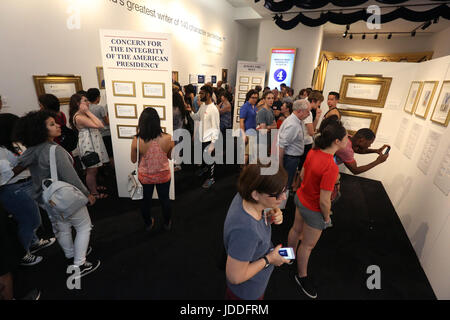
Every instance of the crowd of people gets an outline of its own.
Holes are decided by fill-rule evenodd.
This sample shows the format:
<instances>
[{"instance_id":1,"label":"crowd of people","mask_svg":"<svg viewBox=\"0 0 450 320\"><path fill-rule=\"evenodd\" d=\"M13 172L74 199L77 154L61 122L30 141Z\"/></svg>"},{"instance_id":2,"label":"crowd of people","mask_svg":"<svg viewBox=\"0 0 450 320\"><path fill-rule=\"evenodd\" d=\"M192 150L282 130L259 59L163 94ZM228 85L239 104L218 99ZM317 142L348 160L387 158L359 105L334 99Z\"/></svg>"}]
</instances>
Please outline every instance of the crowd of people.
<instances>
[{"instance_id":1,"label":"crowd of people","mask_svg":"<svg viewBox=\"0 0 450 320\"><path fill-rule=\"evenodd\" d=\"M280 224L283 220L282 202L292 199L296 206L295 221L287 237L288 246L295 250L298 270L295 279L303 292L312 298L318 297L307 271L308 259L323 230L331 226L331 204L339 192L339 175L338 164L343 163L355 174L362 173L385 161L389 155L383 153L386 145L378 149L369 149L376 136L368 127L349 137L341 121L338 107L339 93L330 92L327 101L329 109L318 128L322 113L320 106L324 99L322 92L308 88L301 90L295 98L293 88L282 85L281 90L257 87L248 91L239 113L240 138L245 144L245 162L241 169L237 193L229 209L224 226L224 241L226 252L227 299L258 299L262 298L274 266L292 262L277 254L282 245L274 247L271 241L271 223ZM89 261L85 259L93 249L89 245L92 226L88 206L109 197L107 187L101 184L101 175L114 171L114 159L107 106L101 105L99 88L75 93L70 99L68 120L61 110L58 98L50 94L39 96L39 110L31 111L22 117L0 112L0 253L2 257L0 265L0 299L14 299L12 272L17 265L33 266L45 259L36 252L57 242L64 253L68 265L79 268L79 278L99 269L100 260ZM146 108L139 117L137 135L131 140L130 161L137 164L137 176L143 187L141 212L146 231L155 230L155 217L151 210L153 192L155 187L162 209L164 230L170 231L172 227L172 204L169 196L171 174L169 162L173 148L177 143L170 134L163 132L158 112L153 108ZM174 81L172 89L173 113L173 130L184 129L201 143L204 155L215 156L217 140L232 128L234 105L232 87L219 81L216 86L208 83L198 88L191 84L183 86ZM45 195L54 180L62 181L76 188L87 200L71 212L58 212L56 200ZM267 165L249 163L249 157L261 148L268 154L278 153L279 170L273 175L261 175L261 169ZM202 156L203 163L197 166L195 174L202 176L206 174L202 187L208 190L216 182L215 163L207 163ZM55 238L40 239L36 233L42 223L40 208L47 213ZM353 153L379 153L377 160L364 166L357 166ZM182 170L181 163L175 163L175 171ZM39 293L34 290L30 297L38 298ZM254 135L257 143L252 145L249 140Z\"/></svg>"}]
</instances>

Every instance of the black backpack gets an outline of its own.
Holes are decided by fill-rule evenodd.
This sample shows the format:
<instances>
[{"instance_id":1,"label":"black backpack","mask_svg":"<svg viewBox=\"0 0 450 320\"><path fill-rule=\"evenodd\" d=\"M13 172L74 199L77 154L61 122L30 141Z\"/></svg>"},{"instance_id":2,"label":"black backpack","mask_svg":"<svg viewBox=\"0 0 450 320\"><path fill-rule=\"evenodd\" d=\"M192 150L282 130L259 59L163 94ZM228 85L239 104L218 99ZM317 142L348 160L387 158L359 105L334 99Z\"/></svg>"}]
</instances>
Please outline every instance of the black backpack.
<instances>
[{"instance_id":1,"label":"black backpack","mask_svg":"<svg viewBox=\"0 0 450 320\"><path fill-rule=\"evenodd\" d=\"M64 125L65 126L61 126L61 129L60 144L66 151L71 152L77 147L78 141L78 136L77 132L71 129Z\"/></svg>"}]
</instances>

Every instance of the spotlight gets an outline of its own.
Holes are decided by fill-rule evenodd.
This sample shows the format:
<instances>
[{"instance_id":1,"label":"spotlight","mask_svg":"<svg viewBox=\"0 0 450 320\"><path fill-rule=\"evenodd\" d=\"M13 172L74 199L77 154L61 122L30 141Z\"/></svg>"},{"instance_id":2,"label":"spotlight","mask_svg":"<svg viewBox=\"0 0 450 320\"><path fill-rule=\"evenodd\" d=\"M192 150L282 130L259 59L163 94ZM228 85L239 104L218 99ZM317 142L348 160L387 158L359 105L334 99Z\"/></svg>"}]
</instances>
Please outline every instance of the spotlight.
<instances>
[{"instance_id":1,"label":"spotlight","mask_svg":"<svg viewBox=\"0 0 450 320\"><path fill-rule=\"evenodd\" d=\"M434 24L438 23L439 19L439 17L438 17L434 19L433 22Z\"/></svg>"},{"instance_id":2,"label":"spotlight","mask_svg":"<svg viewBox=\"0 0 450 320\"><path fill-rule=\"evenodd\" d=\"M343 38L346 38L348 33L347 29L343 34Z\"/></svg>"},{"instance_id":3,"label":"spotlight","mask_svg":"<svg viewBox=\"0 0 450 320\"><path fill-rule=\"evenodd\" d=\"M366 35L364 33L362 37L363 40L366 39Z\"/></svg>"},{"instance_id":4,"label":"spotlight","mask_svg":"<svg viewBox=\"0 0 450 320\"><path fill-rule=\"evenodd\" d=\"M351 33L349 38L352 39L353 39L353 35Z\"/></svg>"},{"instance_id":5,"label":"spotlight","mask_svg":"<svg viewBox=\"0 0 450 320\"><path fill-rule=\"evenodd\" d=\"M424 30L430 26L431 25L431 21L427 21L421 28L423 30Z\"/></svg>"},{"instance_id":6,"label":"spotlight","mask_svg":"<svg viewBox=\"0 0 450 320\"><path fill-rule=\"evenodd\" d=\"M349 30L350 29L350 25L348 23L346 26L346 30Z\"/></svg>"},{"instance_id":7,"label":"spotlight","mask_svg":"<svg viewBox=\"0 0 450 320\"><path fill-rule=\"evenodd\" d=\"M387 39L391 39L392 37L392 33L390 33L387 38Z\"/></svg>"},{"instance_id":8,"label":"spotlight","mask_svg":"<svg viewBox=\"0 0 450 320\"><path fill-rule=\"evenodd\" d=\"M415 29L414 31L411 32L411 36L414 37L415 37L416 33Z\"/></svg>"},{"instance_id":9,"label":"spotlight","mask_svg":"<svg viewBox=\"0 0 450 320\"><path fill-rule=\"evenodd\" d=\"M378 38L378 34L375 34L374 37L374 39L377 39Z\"/></svg>"}]
</instances>

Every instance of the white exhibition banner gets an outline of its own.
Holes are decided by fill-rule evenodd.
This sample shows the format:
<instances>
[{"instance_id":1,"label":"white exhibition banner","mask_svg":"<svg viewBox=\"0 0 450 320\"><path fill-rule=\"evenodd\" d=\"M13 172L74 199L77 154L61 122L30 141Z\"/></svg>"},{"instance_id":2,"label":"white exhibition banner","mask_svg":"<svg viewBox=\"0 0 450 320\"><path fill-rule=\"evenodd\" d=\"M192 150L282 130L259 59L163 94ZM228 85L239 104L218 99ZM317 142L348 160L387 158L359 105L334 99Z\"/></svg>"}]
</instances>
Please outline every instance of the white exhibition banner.
<instances>
[{"instance_id":1,"label":"white exhibition banner","mask_svg":"<svg viewBox=\"0 0 450 320\"><path fill-rule=\"evenodd\" d=\"M296 53L296 48L272 48L271 51L270 70L269 75L268 86L272 89L276 88L280 91L280 86L283 82L289 87L291 86L294 69Z\"/></svg>"},{"instance_id":2,"label":"white exhibition banner","mask_svg":"<svg viewBox=\"0 0 450 320\"><path fill-rule=\"evenodd\" d=\"M254 88L259 85L262 89L264 88L266 71L266 64L264 63L253 62L243 61L238 61L237 66L236 86L235 90L234 105L234 111L232 120L233 124L233 136L239 136L240 121L239 120L240 108L245 102L246 95L249 90Z\"/></svg>"},{"instance_id":3,"label":"white exhibition banner","mask_svg":"<svg viewBox=\"0 0 450 320\"><path fill-rule=\"evenodd\" d=\"M172 111L172 62L171 35L163 33L149 33L118 30L100 30L100 36L103 66L109 117L119 197L129 197L127 189L128 176L136 166L131 161L131 147L132 137L136 131L140 114L143 112L145 106L158 106L158 113L166 116L160 121L164 131L173 135ZM173 162L169 161L172 175L170 191L170 198L174 200L175 196ZM156 198L156 189L153 197Z\"/></svg>"}]
</instances>

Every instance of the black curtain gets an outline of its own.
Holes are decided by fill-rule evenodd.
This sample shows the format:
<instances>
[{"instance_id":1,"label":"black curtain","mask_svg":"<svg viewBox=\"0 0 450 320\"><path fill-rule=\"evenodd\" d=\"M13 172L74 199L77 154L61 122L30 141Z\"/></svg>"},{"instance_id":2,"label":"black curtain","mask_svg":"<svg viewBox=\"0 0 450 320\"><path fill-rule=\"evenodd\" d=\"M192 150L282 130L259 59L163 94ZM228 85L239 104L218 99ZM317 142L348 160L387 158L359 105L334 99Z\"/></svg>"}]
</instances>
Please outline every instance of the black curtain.
<instances>
[{"instance_id":1,"label":"black curtain","mask_svg":"<svg viewBox=\"0 0 450 320\"><path fill-rule=\"evenodd\" d=\"M289 30L295 27L300 23L310 27L316 27L329 22L340 25L345 25L354 23L361 20L366 22L372 14L363 9L354 12L345 14L343 13L330 12L322 13L319 18L314 19L306 16L302 13L300 13L290 20L285 21L281 17L277 16L275 18L275 23L281 28L285 30ZM416 11L403 7L394 10L388 13L380 15L381 23L386 23L400 18L414 22L420 22L429 21L441 17L450 21L450 7L444 4L425 11ZM376 0L379 1L396 1L394 0ZM336 3L340 1L332 1ZM290 0L292 3L294 0Z\"/></svg>"}]
</instances>

